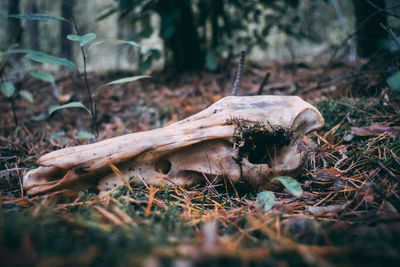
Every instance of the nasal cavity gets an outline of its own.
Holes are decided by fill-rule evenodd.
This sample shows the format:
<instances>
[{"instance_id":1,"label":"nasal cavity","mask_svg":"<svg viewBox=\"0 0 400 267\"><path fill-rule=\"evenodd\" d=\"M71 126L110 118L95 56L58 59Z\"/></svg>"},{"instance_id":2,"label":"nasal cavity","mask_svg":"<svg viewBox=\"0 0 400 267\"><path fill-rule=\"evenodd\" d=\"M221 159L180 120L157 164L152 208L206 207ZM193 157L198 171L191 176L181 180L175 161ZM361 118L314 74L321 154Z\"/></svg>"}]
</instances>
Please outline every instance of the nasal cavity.
<instances>
[{"instance_id":1,"label":"nasal cavity","mask_svg":"<svg viewBox=\"0 0 400 267\"><path fill-rule=\"evenodd\" d=\"M160 159L162 160L157 161L155 165L155 170L164 174L168 174L171 168L171 162L165 159Z\"/></svg>"}]
</instances>

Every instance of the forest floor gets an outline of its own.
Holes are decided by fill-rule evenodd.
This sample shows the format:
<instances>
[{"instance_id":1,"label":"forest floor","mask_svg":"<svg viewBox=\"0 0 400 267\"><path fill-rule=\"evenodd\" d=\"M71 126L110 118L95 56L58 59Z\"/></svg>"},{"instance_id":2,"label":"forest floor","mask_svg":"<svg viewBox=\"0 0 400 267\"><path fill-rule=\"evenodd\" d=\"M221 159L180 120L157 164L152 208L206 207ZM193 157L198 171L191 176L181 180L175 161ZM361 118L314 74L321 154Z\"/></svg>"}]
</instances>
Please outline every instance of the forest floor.
<instances>
[{"instance_id":1,"label":"forest floor","mask_svg":"<svg viewBox=\"0 0 400 267\"><path fill-rule=\"evenodd\" d=\"M256 95L266 75L271 73L262 93L277 95L298 95L318 107L325 120L325 126L309 136L317 146L308 156L309 161L299 179L304 191L302 197L294 197L284 188L277 189L275 206L268 212L262 212L254 205L257 192L237 191L229 184L214 187L182 187L176 186L134 187L132 193L125 185L102 196L89 191L80 192L62 191L46 196L27 196L21 185L23 174L37 166L36 161L40 155L61 148L87 143L88 139L76 138L80 131L90 132L90 118L83 109L63 109L47 117L48 106L73 101L87 101L83 84L68 72L56 78L61 94L57 100L53 95L53 89L45 83L35 80L27 80L23 87L33 93L36 102L32 105L23 99L16 99L17 127L8 100L0 97L0 189L0 266L7 266L165 266L240 265L303 266L378 266L385 265L400 266L400 97L398 92L390 90L382 73L361 70L341 63L326 69L302 64L282 64L274 63L264 66L250 63L246 65L241 86L238 95ZM223 97L231 94L235 67L223 72L186 75L172 81L157 73L151 78L123 85L114 85L103 90L97 99L100 125L100 140L128 133L157 128L184 118L201 110ZM93 88L114 79L132 75L124 72L93 73L89 73L89 81Z\"/></svg>"}]
</instances>

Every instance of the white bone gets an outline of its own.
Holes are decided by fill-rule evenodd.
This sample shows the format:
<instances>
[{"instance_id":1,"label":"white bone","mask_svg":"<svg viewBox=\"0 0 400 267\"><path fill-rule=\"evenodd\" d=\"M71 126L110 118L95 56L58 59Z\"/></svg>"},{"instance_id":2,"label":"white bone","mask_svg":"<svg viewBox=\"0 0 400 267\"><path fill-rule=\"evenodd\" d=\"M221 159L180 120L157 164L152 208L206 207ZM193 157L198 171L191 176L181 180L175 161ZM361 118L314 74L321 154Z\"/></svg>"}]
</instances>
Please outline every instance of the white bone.
<instances>
[{"instance_id":1,"label":"white bone","mask_svg":"<svg viewBox=\"0 0 400 267\"><path fill-rule=\"evenodd\" d=\"M226 176L234 183L244 181L255 187L261 186L270 180L275 175L293 172L301 166L306 152L300 150L298 143L299 139L306 134L323 126L323 118L316 108L296 96L232 96L223 98L206 109L192 116L163 128L120 136L92 144L66 148L43 155L38 162L40 167L27 173L24 178L24 187L30 195L46 193L65 188L83 189L94 185L100 190L105 190L124 183L112 170L109 164L114 164L128 180L133 179L136 183L157 184L163 182L184 185L205 182L205 176L211 179L221 179ZM249 155L240 155L241 144L235 142L243 133L244 129L252 135L252 131L261 127L267 133L276 133L277 128L291 133L288 144L272 151L274 155L263 155L270 158L269 162L265 161L253 163Z\"/></svg>"}]
</instances>

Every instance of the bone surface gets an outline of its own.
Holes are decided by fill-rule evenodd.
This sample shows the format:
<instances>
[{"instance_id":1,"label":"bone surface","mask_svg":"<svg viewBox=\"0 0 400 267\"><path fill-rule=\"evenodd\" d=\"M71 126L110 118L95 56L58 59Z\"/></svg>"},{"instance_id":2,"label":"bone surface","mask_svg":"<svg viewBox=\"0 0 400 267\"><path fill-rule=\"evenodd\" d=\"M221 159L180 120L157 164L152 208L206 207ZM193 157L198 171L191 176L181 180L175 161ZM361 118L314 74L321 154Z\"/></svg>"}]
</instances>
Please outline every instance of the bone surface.
<instances>
[{"instance_id":1,"label":"bone surface","mask_svg":"<svg viewBox=\"0 0 400 267\"><path fill-rule=\"evenodd\" d=\"M91 144L61 149L44 155L38 161L39 167L27 173L24 177L24 187L30 195L41 194L67 188L78 190L94 187L101 191L110 189L117 185L122 185L124 179L137 184L159 184L164 183L184 185L190 185L228 178L234 183L244 182L258 189L266 184L273 176L294 172L302 166L306 152L301 150L299 142L304 135L323 126L323 118L317 109L297 96L230 96L222 99L197 114L163 128L120 136Z\"/></svg>"}]
</instances>

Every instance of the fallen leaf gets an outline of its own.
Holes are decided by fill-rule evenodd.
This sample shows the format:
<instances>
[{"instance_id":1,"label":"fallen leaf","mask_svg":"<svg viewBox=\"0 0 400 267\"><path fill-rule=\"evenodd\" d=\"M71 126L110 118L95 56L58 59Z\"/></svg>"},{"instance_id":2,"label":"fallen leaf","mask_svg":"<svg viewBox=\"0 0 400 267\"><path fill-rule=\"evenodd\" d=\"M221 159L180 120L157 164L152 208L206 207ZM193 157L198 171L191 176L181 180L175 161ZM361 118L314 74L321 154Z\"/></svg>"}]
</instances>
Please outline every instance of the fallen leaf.
<instances>
[{"instance_id":1,"label":"fallen leaf","mask_svg":"<svg viewBox=\"0 0 400 267\"><path fill-rule=\"evenodd\" d=\"M291 194L297 197L300 197L303 193L301 186L298 181L294 180L292 177L288 176L280 176L271 180L272 182L276 181L280 181Z\"/></svg>"},{"instance_id":2,"label":"fallen leaf","mask_svg":"<svg viewBox=\"0 0 400 267\"><path fill-rule=\"evenodd\" d=\"M353 134L359 136L377 136L383 134L392 137L396 136L400 136L400 126L386 126L382 124L378 123L376 123L367 127L363 127L357 128L359 127L352 127L351 130L351 134Z\"/></svg>"},{"instance_id":3,"label":"fallen leaf","mask_svg":"<svg viewBox=\"0 0 400 267\"><path fill-rule=\"evenodd\" d=\"M317 206L308 206L306 210L312 214L320 214L331 213L335 213L344 210L350 203L350 201L340 205L336 205L322 206L323 207Z\"/></svg>"},{"instance_id":4,"label":"fallen leaf","mask_svg":"<svg viewBox=\"0 0 400 267\"><path fill-rule=\"evenodd\" d=\"M328 168L324 169L321 169L316 172L313 176L314 179L318 181L324 182L328 182L337 180L340 176L340 172L334 168Z\"/></svg>"},{"instance_id":5,"label":"fallen leaf","mask_svg":"<svg viewBox=\"0 0 400 267\"><path fill-rule=\"evenodd\" d=\"M260 209L265 212L271 210L275 202L275 196L273 192L269 191L264 191L259 193L258 192L256 199L256 207Z\"/></svg>"}]
</instances>

